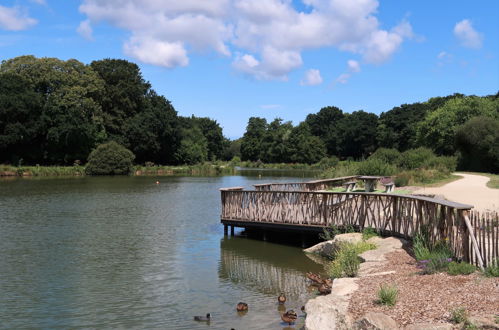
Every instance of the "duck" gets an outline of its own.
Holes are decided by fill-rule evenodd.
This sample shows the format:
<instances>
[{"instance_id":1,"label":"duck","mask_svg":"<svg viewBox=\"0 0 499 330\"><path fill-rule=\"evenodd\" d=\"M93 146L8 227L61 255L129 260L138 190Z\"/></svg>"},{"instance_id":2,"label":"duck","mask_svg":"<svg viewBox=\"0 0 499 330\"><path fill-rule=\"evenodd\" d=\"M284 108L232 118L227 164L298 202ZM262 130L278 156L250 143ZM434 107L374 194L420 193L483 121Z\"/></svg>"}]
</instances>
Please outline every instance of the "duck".
<instances>
[{"instance_id":1,"label":"duck","mask_svg":"<svg viewBox=\"0 0 499 330\"><path fill-rule=\"evenodd\" d=\"M211 314L209 313L207 313L206 316L194 316L194 320L196 321L205 322L209 322L211 319Z\"/></svg>"},{"instance_id":2,"label":"duck","mask_svg":"<svg viewBox=\"0 0 499 330\"><path fill-rule=\"evenodd\" d=\"M290 325L294 323L295 322L297 318L297 313L292 310L288 310L287 312L281 315L281 320L282 318L283 322L287 323Z\"/></svg>"},{"instance_id":3,"label":"duck","mask_svg":"<svg viewBox=\"0 0 499 330\"><path fill-rule=\"evenodd\" d=\"M319 293L323 295L326 295L331 293L331 287L328 285L324 283L320 285L318 289Z\"/></svg>"},{"instance_id":4,"label":"duck","mask_svg":"<svg viewBox=\"0 0 499 330\"><path fill-rule=\"evenodd\" d=\"M277 300L278 298L278 303L280 304L284 304L286 301L286 295L285 297L284 293L282 293L278 296Z\"/></svg>"},{"instance_id":5,"label":"duck","mask_svg":"<svg viewBox=\"0 0 499 330\"><path fill-rule=\"evenodd\" d=\"M247 311L248 309L248 304L243 302L239 302L236 307L236 309L238 312Z\"/></svg>"},{"instance_id":6,"label":"duck","mask_svg":"<svg viewBox=\"0 0 499 330\"><path fill-rule=\"evenodd\" d=\"M309 280L311 280L313 285L319 285L323 283L323 281L320 275L314 273L308 272L307 271L306 275Z\"/></svg>"}]
</instances>

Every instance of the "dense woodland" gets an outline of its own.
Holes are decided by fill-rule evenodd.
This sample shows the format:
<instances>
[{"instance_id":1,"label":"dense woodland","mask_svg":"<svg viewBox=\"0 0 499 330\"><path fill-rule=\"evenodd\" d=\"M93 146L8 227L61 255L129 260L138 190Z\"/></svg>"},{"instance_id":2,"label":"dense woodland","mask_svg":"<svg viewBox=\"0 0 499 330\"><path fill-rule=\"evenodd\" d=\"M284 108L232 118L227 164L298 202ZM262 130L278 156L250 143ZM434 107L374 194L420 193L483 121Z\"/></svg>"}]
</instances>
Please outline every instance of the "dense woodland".
<instances>
[{"instance_id":1,"label":"dense woodland","mask_svg":"<svg viewBox=\"0 0 499 330\"><path fill-rule=\"evenodd\" d=\"M437 155L456 156L462 169L499 172L499 94L480 97L459 94L432 98L425 102L401 105L378 115L360 110L348 114L333 106L327 106L307 116L304 121L295 126L290 122L277 118L270 122L263 118L251 117L242 138L231 142L223 136L222 129L215 119L179 116L170 102L163 96L157 94L143 77L138 66L125 60L107 59L96 61L86 65L76 60L65 61L54 58L38 58L31 56L22 56L1 62L0 68L0 163L16 165L70 165L86 162L90 152L102 143L114 141L133 152L136 164L193 164L208 161L237 159L268 163L316 163L327 158L365 160L379 148L394 149L402 152L426 146Z\"/></svg>"}]
</instances>

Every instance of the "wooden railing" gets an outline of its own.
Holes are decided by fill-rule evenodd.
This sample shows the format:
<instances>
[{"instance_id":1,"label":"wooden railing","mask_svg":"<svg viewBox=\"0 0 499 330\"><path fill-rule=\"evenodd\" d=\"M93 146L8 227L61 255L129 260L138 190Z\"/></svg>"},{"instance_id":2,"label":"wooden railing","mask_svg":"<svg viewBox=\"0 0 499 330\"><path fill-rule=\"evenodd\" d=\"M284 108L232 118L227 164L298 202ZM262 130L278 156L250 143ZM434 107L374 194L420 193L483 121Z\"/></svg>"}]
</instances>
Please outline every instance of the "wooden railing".
<instances>
[{"instance_id":1,"label":"wooden railing","mask_svg":"<svg viewBox=\"0 0 499 330\"><path fill-rule=\"evenodd\" d=\"M471 236L474 229L478 238L479 251L485 256L483 262L485 266L495 258L499 258L498 237L499 225L497 215L485 225L480 222L477 213L470 211L472 206L431 198L407 195L368 193L342 193L299 191L283 191L263 190L255 191L233 190L222 190L222 220L226 220L300 226L343 226L350 225L358 228L371 227L386 233L411 239L424 224L430 232L430 239L434 242L443 240L448 242L456 257L480 265L479 258L473 257L474 251ZM466 226L465 217L471 219L472 227Z\"/></svg>"},{"instance_id":2,"label":"wooden railing","mask_svg":"<svg viewBox=\"0 0 499 330\"><path fill-rule=\"evenodd\" d=\"M257 191L312 191L325 190L330 188L339 187L345 182L354 180L359 176L346 176L332 179L314 180L315 181L299 182L278 183L256 184L254 186Z\"/></svg>"}]
</instances>

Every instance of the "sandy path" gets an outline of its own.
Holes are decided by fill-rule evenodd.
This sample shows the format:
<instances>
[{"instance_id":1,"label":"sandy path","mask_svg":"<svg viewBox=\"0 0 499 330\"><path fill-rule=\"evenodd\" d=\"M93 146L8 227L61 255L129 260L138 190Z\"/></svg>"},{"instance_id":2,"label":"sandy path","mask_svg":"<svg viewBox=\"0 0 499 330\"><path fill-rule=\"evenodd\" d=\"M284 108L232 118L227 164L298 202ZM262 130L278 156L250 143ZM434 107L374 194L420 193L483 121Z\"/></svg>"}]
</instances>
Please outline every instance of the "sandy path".
<instances>
[{"instance_id":1,"label":"sandy path","mask_svg":"<svg viewBox=\"0 0 499 330\"><path fill-rule=\"evenodd\" d=\"M486 184L489 180L489 178L485 176L459 173L454 173L455 175L462 176L463 178L440 187L434 188L425 188L415 191L416 194L428 194L443 195L447 199L456 202L473 205L475 210L483 211L486 210L494 210L499 211L499 189L493 189L486 186Z\"/></svg>"}]
</instances>

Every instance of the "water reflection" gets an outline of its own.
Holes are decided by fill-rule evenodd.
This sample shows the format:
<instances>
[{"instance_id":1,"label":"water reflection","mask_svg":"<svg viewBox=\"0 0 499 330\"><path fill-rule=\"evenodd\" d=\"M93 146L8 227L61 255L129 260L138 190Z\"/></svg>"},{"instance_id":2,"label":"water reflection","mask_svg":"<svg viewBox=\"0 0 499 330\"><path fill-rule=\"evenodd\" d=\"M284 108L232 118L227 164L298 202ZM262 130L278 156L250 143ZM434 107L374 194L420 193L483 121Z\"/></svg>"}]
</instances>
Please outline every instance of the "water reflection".
<instances>
[{"instance_id":1,"label":"water reflection","mask_svg":"<svg viewBox=\"0 0 499 330\"><path fill-rule=\"evenodd\" d=\"M304 289L308 286L304 274L308 271L319 272L323 270L322 265L315 262L308 258L302 253L297 253L298 248L291 248L287 246L238 237L227 237L221 240L221 259L219 269L219 275L221 279L229 280L238 285L242 285L265 294L275 294L276 298L279 293L284 292L289 299L296 300L302 300L307 298L310 294Z\"/></svg>"}]
</instances>

